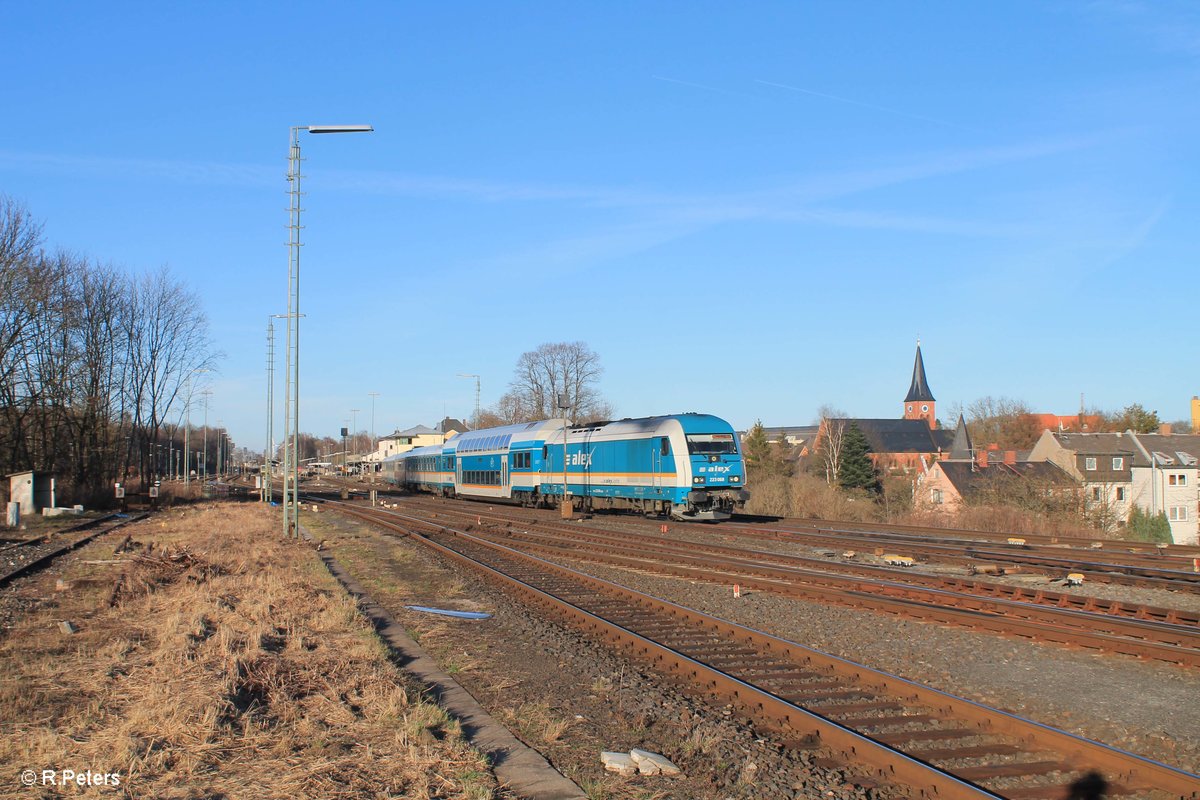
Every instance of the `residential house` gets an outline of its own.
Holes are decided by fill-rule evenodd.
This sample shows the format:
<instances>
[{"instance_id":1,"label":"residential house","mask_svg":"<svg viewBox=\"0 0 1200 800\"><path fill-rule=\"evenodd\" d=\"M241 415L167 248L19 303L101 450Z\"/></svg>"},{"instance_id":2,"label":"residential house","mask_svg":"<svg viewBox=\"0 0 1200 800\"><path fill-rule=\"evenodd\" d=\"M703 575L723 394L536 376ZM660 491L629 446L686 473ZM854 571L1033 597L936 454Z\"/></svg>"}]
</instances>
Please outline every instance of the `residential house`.
<instances>
[{"instance_id":1,"label":"residential house","mask_svg":"<svg viewBox=\"0 0 1200 800\"><path fill-rule=\"evenodd\" d=\"M943 513L953 513L972 500L986 500L990 496L997 498L1009 498L1026 493L1038 494L1074 490L1075 482L1053 462L1020 460L1016 451L1006 451L1001 455L998 451L980 450L973 459L959 460L946 459L935 462L918 479L915 497L917 508Z\"/></svg>"},{"instance_id":2,"label":"residential house","mask_svg":"<svg viewBox=\"0 0 1200 800\"><path fill-rule=\"evenodd\" d=\"M1149 515L1165 514L1170 522L1173 542L1181 544L1200 544L1200 490L1196 487L1200 474L1200 436L1189 435L1118 433L1069 433L1045 431L1030 453L1030 460L1053 462L1082 484L1089 509L1104 524L1115 527L1125 524L1134 505Z\"/></svg>"},{"instance_id":3,"label":"residential house","mask_svg":"<svg viewBox=\"0 0 1200 800\"><path fill-rule=\"evenodd\" d=\"M1063 415L1048 413L1037 413L1030 415L1035 419L1038 426L1041 430L1049 430L1083 432L1093 431L1102 423L1099 415L1089 415L1081 412L1075 414Z\"/></svg>"},{"instance_id":4,"label":"residential house","mask_svg":"<svg viewBox=\"0 0 1200 800\"><path fill-rule=\"evenodd\" d=\"M1048 461L1054 463L1082 485L1087 508L1100 525L1107 528L1114 528L1124 524L1132 508L1133 463L1138 450L1130 435L1123 433L1074 433L1045 430L1034 446L1029 457L1031 461Z\"/></svg>"},{"instance_id":5,"label":"residential house","mask_svg":"<svg viewBox=\"0 0 1200 800\"><path fill-rule=\"evenodd\" d=\"M443 441L470 430L470 428L462 421L458 419L446 417L435 426L435 430L444 436Z\"/></svg>"},{"instance_id":6,"label":"residential house","mask_svg":"<svg viewBox=\"0 0 1200 800\"><path fill-rule=\"evenodd\" d=\"M1133 494L1135 502L1150 514L1164 513L1169 521L1174 543L1200 544L1200 443L1200 435L1158 434L1133 434L1132 437L1139 451L1133 470Z\"/></svg>"},{"instance_id":7,"label":"residential house","mask_svg":"<svg viewBox=\"0 0 1200 800\"><path fill-rule=\"evenodd\" d=\"M774 427L764 427L763 429L769 444L783 444L795 449L796 455L800 457L806 457L815 449L817 436L820 430L820 425L810 425L806 426ZM744 430L741 434L742 441L749 432Z\"/></svg>"},{"instance_id":8,"label":"residential house","mask_svg":"<svg viewBox=\"0 0 1200 800\"><path fill-rule=\"evenodd\" d=\"M470 429L462 421L447 417L432 428L422 425L418 425L379 438L375 451L365 456L363 461L377 463L386 458L420 447L443 443L449 439Z\"/></svg>"},{"instance_id":9,"label":"residential house","mask_svg":"<svg viewBox=\"0 0 1200 800\"><path fill-rule=\"evenodd\" d=\"M881 471L915 471L947 454L952 446L954 434L948 430L931 428L924 419L830 418L822 421L820 436L824 436L827 430L844 432L853 424L864 434L870 449L869 456L877 469Z\"/></svg>"}]
</instances>

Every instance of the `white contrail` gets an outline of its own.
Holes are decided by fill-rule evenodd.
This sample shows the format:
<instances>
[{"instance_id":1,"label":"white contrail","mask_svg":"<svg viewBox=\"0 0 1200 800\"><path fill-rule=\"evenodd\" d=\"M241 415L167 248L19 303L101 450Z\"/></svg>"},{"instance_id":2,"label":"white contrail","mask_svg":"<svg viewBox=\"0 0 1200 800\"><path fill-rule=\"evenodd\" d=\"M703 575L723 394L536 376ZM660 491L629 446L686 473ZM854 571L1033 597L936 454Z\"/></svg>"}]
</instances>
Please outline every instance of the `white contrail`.
<instances>
[{"instance_id":1,"label":"white contrail","mask_svg":"<svg viewBox=\"0 0 1200 800\"><path fill-rule=\"evenodd\" d=\"M657 75L652 75L652 78L658 80L700 89L738 97L753 97L753 95L728 90L720 88L673 78Z\"/></svg>"},{"instance_id":2,"label":"white contrail","mask_svg":"<svg viewBox=\"0 0 1200 800\"><path fill-rule=\"evenodd\" d=\"M825 93L815 91L795 86L780 83L756 79L757 83L811 95L844 103L922 121L929 122L962 130L975 131L972 128L948 121L912 113Z\"/></svg>"}]
</instances>

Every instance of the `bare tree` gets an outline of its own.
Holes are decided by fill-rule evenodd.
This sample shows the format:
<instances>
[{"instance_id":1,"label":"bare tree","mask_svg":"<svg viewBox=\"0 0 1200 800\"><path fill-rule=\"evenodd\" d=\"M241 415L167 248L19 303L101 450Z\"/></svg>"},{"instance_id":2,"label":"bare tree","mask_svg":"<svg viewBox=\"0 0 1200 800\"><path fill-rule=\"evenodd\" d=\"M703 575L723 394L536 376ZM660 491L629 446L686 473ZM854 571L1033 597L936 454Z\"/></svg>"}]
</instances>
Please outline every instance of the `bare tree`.
<instances>
[{"instance_id":1,"label":"bare tree","mask_svg":"<svg viewBox=\"0 0 1200 800\"><path fill-rule=\"evenodd\" d=\"M135 424L143 433L142 472L147 472L150 448L157 443L159 432L191 373L197 370L211 368L217 357L210 345L207 320L193 294L173 280L165 268L142 278L130 287L130 309L126 322L129 364L129 405L133 412Z\"/></svg>"},{"instance_id":2,"label":"bare tree","mask_svg":"<svg viewBox=\"0 0 1200 800\"><path fill-rule=\"evenodd\" d=\"M843 417L834 417L824 416L821 420L817 444L817 449L827 484L836 485L840 482L843 460L843 456L847 426L847 420Z\"/></svg>"},{"instance_id":3,"label":"bare tree","mask_svg":"<svg viewBox=\"0 0 1200 800\"><path fill-rule=\"evenodd\" d=\"M3 417L3 429L0 433L0 459L8 470L23 468L30 460L25 428L29 411L26 356L31 352L33 328L39 314L37 262L41 243L41 225L33 220L25 208L7 197L0 196L0 413Z\"/></svg>"},{"instance_id":4,"label":"bare tree","mask_svg":"<svg viewBox=\"0 0 1200 800\"><path fill-rule=\"evenodd\" d=\"M612 407L601 395L598 384L603 371L599 356L583 342L542 343L536 350L523 353L518 360L513 379L508 390L498 403L494 414L506 423L512 423L551 418L559 415L558 395L566 393L574 420L589 420L606 418L612 415Z\"/></svg>"},{"instance_id":5,"label":"bare tree","mask_svg":"<svg viewBox=\"0 0 1200 800\"><path fill-rule=\"evenodd\" d=\"M163 270L142 279L131 279L113 269L98 267L83 257L62 251L48 253L41 250L41 228L20 205L0 196L0 469L7 472L30 469L52 471L60 478L60 488L89 503L108 494L110 480L125 473L134 452L145 476L150 450L189 373L214 361L204 316L193 296Z\"/></svg>"},{"instance_id":6,"label":"bare tree","mask_svg":"<svg viewBox=\"0 0 1200 800\"><path fill-rule=\"evenodd\" d=\"M24 206L3 195L0 195L0 279L7 279L14 268L28 263L36 254L42 243L42 225L33 219ZM6 284L0 283L0 287L7 288Z\"/></svg>"},{"instance_id":7,"label":"bare tree","mask_svg":"<svg viewBox=\"0 0 1200 800\"><path fill-rule=\"evenodd\" d=\"M1027 449L1032 447L1041 433L1041 427L1037 418L1023 401L1002 397L987 396L974 401L967 407L966 418L972 440L978 445L985 446L989 443L996 443L1003 449Z\"/></svg>"}]
</instances>

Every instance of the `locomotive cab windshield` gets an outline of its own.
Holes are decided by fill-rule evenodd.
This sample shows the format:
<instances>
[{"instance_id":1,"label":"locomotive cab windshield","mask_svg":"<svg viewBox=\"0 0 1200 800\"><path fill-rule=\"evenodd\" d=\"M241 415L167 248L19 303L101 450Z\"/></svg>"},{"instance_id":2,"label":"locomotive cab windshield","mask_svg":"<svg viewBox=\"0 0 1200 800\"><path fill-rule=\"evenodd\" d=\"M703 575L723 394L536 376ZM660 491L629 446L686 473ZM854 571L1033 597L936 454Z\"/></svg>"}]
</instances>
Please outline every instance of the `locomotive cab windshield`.
<instances>
[{"instance_id":1,"label":"locomotive cab windshield","mask_svg":"<svg viewBox=\"0 0 1200 800\"><path fill-rule=\"evenodd\" d=\"M737 450L733 434L725 433L714 433L712 434L686 434L689 455L737 455Z\"/></svg>"}]
</instances>

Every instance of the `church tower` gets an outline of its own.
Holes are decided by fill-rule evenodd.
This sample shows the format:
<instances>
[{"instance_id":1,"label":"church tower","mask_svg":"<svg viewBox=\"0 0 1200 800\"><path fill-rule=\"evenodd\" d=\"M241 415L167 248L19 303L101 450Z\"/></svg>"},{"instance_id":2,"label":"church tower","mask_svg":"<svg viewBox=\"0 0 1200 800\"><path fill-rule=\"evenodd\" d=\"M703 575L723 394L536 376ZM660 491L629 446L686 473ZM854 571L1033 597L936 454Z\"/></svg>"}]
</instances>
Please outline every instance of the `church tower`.
<instances>
[{"instance_id":1,"label":"church tower","mask_svg":"<svg viewBox=\"0 0 1200 800\"><path fill-rule=\"evenodd\" d=\"M918 340L911 384L904 402L904 419L925 419L932 430L936 427L935 400L928 386L923 361L920 345Z\"/></svg>"}]
</instances>

